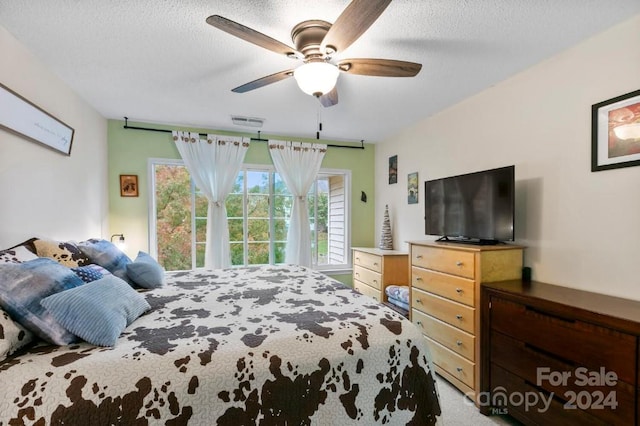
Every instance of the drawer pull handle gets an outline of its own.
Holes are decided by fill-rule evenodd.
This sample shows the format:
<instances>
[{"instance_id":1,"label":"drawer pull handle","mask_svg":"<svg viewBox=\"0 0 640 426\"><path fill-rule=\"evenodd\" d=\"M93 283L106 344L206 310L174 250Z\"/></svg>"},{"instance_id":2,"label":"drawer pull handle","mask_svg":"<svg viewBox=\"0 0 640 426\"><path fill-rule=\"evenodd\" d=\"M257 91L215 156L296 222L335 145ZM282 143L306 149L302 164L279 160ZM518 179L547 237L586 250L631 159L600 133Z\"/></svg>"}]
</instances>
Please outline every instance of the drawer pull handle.
<instances>
[{"instance_id":1,"label":"drawer pull handle","mask_svg":"<svg viewBox=\"0 0 640 426\"><path fill-rule=\"evenodd\" d=\"M420 326L420 327L424 327L423 326L422 322L418 320L417 322L416 320L416 324Z\"/></svg>"},{"instance_id":2,"label":"drawer pull handle","mask_svg":"<svg viewBox=\"0 0 640 426\"><path fill-rule=\"evenodd\" d=\"M462 320L463 318L463 316L459 314L457 316L456 314L456 318L459 320Z\"/></svg>"},{"instance_id":3,"label":"drawer pull handle","mask_svg":"<svg viewBox=\"0 0 640 426\"><path fill-rule=\"evenodd\" d=\"M359 277L359 272L358 274L357 271L355 275Z\"/></svg>"},{"instance_id":4,"label":"drawer pull handle","mask_svg":"<svg viewBox=\"0 0 640 426\"><path fill-rule=\"evenodd\" d=\"M456 342L457 347L458 346L462 346L462 341L458 340Z\"/></svg>"},{"instance_id":5,"label":"drawer pull handle","mask_svg":"<svg viewBox=\"0 0 640 426\"><path fill-rule=\"evenodd\" d=\"M360 258L358 257L355 258L357 259L355 260L360 261Z\"/></svg>"},{"instance_id":6,"label":"drawer pull handle","mask_svg":"<svg viewBox=\"0 0 640 426\"><path fill-rule=\"evenodd\" d=\"M457 266L459 267L463 265L463 262L459 261L456 261L455 265L456 263L456 267Z\"/></svg>"},{"instance_id":7,"label":"drawer pull handle","mask_svg":"<svg viewBox=\"0 0 640 426\"><path fill-rule=\"evenodd\" d=\"M377 284L379 282L375 279L373 279L373 282Z\"/></svg>"},{"instance_id":8,"label":"drawer pull handle","mask_svg":"<svg viewBox=\"0 0 640 426\"><path fill-rule=\"evenodd\" d=\"M461 367L456 367L457 372L461 373L462 371L463 373L463 368Z\"/></svg>"},{"instance_id":9,"label":"drawer pull handle","mask_svg":"<svg viewBox=\"0 0 640 426\"><path fill-rule=\"evenodd\" d=\"M418 259L422 259L424 257L421 255L416 255L417 260Z\"/></svg>"},{"instance_id":10,"label":"drawer pull handle","mask_svg":"<svg viewBox=\"0 0 640 426\"><path fill-rule=\"evenodd\" d=\"M423 281L422 277L416 277L416 281Z\"/></svg>"},{"instance_id":11,"label":"drawer pull handle","mask_svg":"<svg viewBox=\"0 0 640 426\"><path fill-rule=\"evenodd\" d=\"M422 303L421 299L417 298L419 299L416 299L416 303L421 304L422 304Z\"/></svg>"},{"instance_id":12,"label":"drawer pull handle","mask_svg":"<svg viewBox=\"0 0 640 426\"><path fill-rule=\"evenodd\" d=\"M379 264L376 262L373 263L374 266L378 266Z\"/></svg>"},{"instance_id":13,"label":"drawer pull handle","mask_svg":"<svg viewBox=\"0 0 640 426\"><path fill-rule=\"evenodd\" d=\"M461 288L456 288L456 292L459 294L461 294L463 291L463 289Z\"/></svg>"}]
</instances>

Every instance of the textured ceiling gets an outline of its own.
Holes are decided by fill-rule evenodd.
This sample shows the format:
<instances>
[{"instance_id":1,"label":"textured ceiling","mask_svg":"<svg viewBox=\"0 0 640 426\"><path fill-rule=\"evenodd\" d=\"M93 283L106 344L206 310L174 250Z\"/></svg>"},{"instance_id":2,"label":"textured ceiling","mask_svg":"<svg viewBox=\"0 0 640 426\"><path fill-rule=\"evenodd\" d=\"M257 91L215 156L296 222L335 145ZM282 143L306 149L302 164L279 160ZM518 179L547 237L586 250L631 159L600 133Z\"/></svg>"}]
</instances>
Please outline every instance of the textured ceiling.
<instances>
[{"instance_id":1,"label":"textured ceiling","mask_svg":"<svg viewBox=\"0 0 640 426\"><path fill-rule=\"evenodd\" d=\"M205 23L208 15L219 14L292 46L290 31L296 23L314 18L334 22L350 1L341 0L206 1L202 0L0 0L0 23L48 67L107 118L166 123L240 131L254 131L231 124L231 115L265 118L262 133L315 138L318 120L323 123L322 139L378 141L389 137L404 127L433 114L640 12L640 0L395 0L367 32L336 59L370 57L405 60L424 64L421 72L415 78L386 78L341 74L338 83L339 105L322 109L316 99L301 92L292 78L243 94L232 93L230 89L263 76L295 67L297 62L233 37Z\"/></svg>"}]
</instances>

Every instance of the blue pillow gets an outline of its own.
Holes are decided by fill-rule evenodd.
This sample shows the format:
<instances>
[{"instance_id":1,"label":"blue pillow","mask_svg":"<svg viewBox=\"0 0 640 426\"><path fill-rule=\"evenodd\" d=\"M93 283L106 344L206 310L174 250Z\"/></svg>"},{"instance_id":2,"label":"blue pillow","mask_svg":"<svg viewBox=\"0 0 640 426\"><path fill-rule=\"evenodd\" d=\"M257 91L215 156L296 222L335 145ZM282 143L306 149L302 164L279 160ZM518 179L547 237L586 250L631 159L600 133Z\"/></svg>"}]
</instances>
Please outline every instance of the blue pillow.
<instances>
[{"instance_id":1,"label":"blue pillow","mask_svg":"<svg viewBox=\"0 0 640 426\"><path fill-rule=\"evenodd\" d=\"M128 282L129 282L126 270L126 265L131 263L131 259L123 252L111 242L101 239L91 239L77 244L78 248L89 258L91 262L99 265L106 269L114 275Z\"/></svg>"},{"instance_id":2,"label":"blue pillow","mask_svg":"<svg viewBox=\"0 0 640 426\"><path fill-rule=\"evenodd\" d=\"M127 274L131 281L141 287L151 289L161 287L166 283L165 272L161 265L152 257L147 253L140 251L134 262L127 264L126 267Z\"/></svg>"},{"instance_id":3,"label":"blue pillow","mask_svg":"<svg viewBox=\"0 0 640 426\"><path fill-rule=\"evenodd\" d=\"M59 345L65 345L77 341L77 337L70 333L48 312L40 305L40 301L46 297L62 291L83 285L83 281L68 268L49 258L40 258L17 264L8 264L0 265L0 305L14 320L46 341Z\"/></svg>"},{"instance_id":4,"label":"blue pillow","mask_svg":"<svg viewBox=\"0 0 640 426\"><path fill-rule=\"evenodd\" d=\"M144 297L123 280L111 275L76 288L61 292L43 299L40 303L54 318L68 330L93 345L113 347L124 329L150 308Z\"/></svg>"}]
</instances>

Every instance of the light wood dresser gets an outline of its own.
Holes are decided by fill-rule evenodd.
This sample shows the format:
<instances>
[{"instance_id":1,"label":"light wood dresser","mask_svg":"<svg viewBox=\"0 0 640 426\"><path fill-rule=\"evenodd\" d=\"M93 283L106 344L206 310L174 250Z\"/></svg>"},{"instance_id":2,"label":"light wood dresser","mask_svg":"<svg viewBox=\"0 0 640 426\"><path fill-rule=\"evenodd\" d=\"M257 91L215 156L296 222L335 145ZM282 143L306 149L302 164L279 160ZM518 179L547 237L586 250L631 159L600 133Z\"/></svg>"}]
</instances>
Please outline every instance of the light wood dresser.
<instances>
[{"instance_id":1,"label":"light wood dresser","mask_svg":"<svg viewBox=\"0 0 640 426\"><path fill-rule=\"evenodd\" d=\"M373 298L379 302L386 302L385 288L389 285L408 285L408 252L392 250L383 250L375 248L364 248L356 247L351 249L353 250L353 286L356 291Z\"/></svg>"},{"instance_id":2,"label":"light wood dresser","mask_svg":"<svg viewBox=\"0 0 640 426\"><path fill-rule=\"evenodd\" d=\"M480 382L480 283L521 278L523 261L523 247L504 244L486 246L427 241L409 241L411 268L411 321L422 329L431 351L436 371L460 390L473 398L478 391Z\"/></svg>"}]
</instances>

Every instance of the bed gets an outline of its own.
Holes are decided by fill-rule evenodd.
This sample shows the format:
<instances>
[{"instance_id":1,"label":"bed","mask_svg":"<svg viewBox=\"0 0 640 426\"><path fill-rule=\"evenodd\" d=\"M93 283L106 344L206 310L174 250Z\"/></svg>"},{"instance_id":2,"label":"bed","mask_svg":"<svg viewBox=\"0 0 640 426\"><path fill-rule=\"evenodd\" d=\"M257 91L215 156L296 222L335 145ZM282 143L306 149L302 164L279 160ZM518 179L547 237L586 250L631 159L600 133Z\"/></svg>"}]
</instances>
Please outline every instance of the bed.
<instances>
[{"instance_id":1,"label":"bed","mask_svg":"<svg viewBox=\"0 0 640 426\"><path fill-rule=\"evenodd\" d=\"M287 265L204 271L169 272L165 286L141 292L151 308L126 328L113 348L95 346L84 342L61 346L40 343L22 350L0 361L0 425L38 424L94 425L113 424L138 425L155 424L178 425L347 425L351 424L430 425L436 422L440 409L430 356L421 333L402 316L319 272L301 267Z\"/></svg>"}]
</instances>

